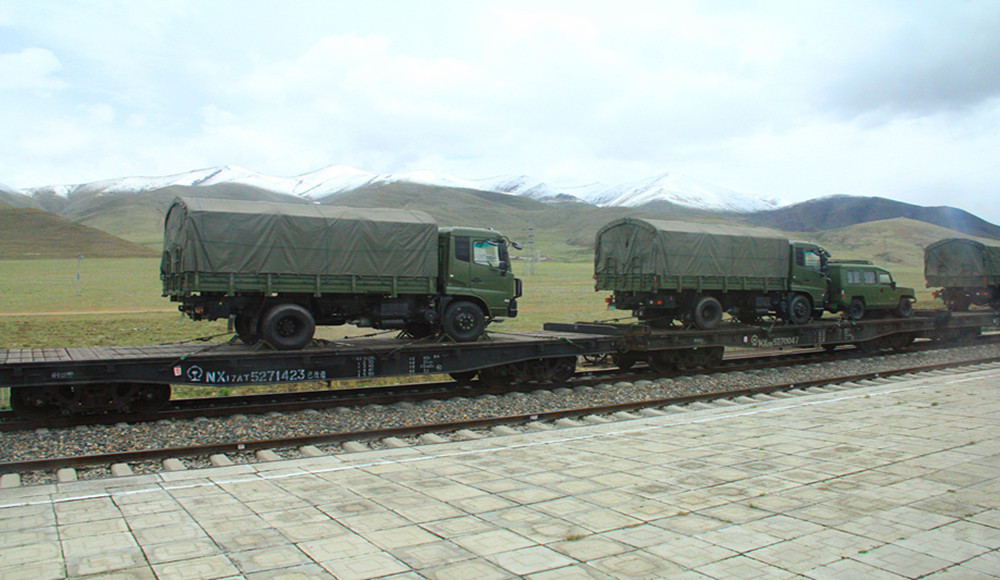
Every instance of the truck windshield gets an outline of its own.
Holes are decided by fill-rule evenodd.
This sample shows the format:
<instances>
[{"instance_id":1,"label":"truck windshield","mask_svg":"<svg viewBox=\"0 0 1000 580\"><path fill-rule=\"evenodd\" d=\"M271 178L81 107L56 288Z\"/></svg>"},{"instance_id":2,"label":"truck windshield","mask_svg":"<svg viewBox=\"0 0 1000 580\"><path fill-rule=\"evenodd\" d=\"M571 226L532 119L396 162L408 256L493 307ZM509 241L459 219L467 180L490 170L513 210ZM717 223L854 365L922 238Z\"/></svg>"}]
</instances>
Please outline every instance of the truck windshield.
<instances>
[{"instance_id":1,"label":"truck windshield","mask_svg":"<svg viewBox=\"0 0 1000 580\"><path fill-rule=\"evenodd\" d=\"M820 272L824 271L825 257L819 251L812 249L797 248L796 253L796 262L798 266L802 266Z\"/></svg>"},{"instance_id":2,"label":"truck windshield","mask_svg":"<svg viewBox=\"0 0 1000 580\"><path fill-rule=\"evenodd\" d=\"M473 259L474 263L496 268L502 268L507 261L507 255L505 243L494 240L475 240L473 243Z\"/></svg>"}]
</instances>

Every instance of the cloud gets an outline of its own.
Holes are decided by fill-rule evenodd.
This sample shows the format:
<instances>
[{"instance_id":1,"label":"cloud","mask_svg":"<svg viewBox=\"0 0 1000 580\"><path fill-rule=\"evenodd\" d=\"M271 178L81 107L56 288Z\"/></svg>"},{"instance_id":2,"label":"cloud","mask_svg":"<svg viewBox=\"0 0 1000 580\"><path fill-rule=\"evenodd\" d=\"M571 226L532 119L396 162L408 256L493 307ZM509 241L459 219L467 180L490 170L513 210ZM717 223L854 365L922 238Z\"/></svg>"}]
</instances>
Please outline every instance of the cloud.
<instances>
[{"instance_id":1,"label":"cloud","mask_svg":"<svg viewBox=\"0 0 1000 580\"><path fill-rule=\"evenodd\" d=\"M62 65L53 53L48 50L40 48L25 48L19 52L13 53L0 54L0 91L8 91L25 90L46 92L66 88L67 84L55 76L61 69Z\"/></svg>"}]
</instances>

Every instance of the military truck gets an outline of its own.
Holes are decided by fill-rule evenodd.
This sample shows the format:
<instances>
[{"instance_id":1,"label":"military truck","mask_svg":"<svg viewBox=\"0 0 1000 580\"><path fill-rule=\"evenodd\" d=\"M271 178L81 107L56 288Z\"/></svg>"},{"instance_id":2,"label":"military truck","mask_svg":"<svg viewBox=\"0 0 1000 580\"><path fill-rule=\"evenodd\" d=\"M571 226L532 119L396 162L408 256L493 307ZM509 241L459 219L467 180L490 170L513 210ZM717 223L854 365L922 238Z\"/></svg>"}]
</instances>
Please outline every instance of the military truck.
<instances>
[{"instance_id":1,"label":"military truck","mask_svg":"<svg viewBox=\"0 0 1000 580\"><path fill-rule=\"evenodd\" d=\"M494 318L515 317L522 284L511 272L507 238L492 230L459 227L439 228L431 216L419 211L338 207L324 205L182 198L174 200L166 215L161 271L163 294L194 320L231 319L239 337L249 344L262 340L280 351L304 348L312 339L316 325L350 324L381 329L402 329L417 338L441 332L458 342L476 341Z\"/></svg>"},{"instance_id":2,"label":"military truck","mask_svg":"<svg viewBox=\"0 0 1000 580\"><path fill-rule=\"evenodd\" d=\"M676 320L705 330L719 326L725 312L733 313L741 322L754 323L763 315L772 314L796 324L805 324L813 317L822 316L826 302L827 285L826 274L828 252L814 243L791 241L767 229L632 218L623 218L608 223L597 232L595 244L595 291L610 290L614 293L608 300L611 306L632 311L635 316L655 326L671 325Z\"/></svg>"},{"instance_id":3,"label":"military truck","mask_svg":"<svg viewBox=\"0 0 1000 580\"><path fill-rule=\"evenodd\" d=\"M897 285L889 271L866 260L837 260L828 261L828 275L830 283L828 310L835 313L843 312L848 319L859 320L873 313L883 314L888 313L905 318L912 316L914 303L916 298L914 289Z\"/></svg>"},{"instance_id":4,"label":"military truck","mask_svg":"<svg viewBox=\"0 0 1000 580\"><path fill-rule=\"evenodd\" d=\"M934 295L941 299L949 310L958 311L966 311L971 305L988 306L1000 311L1000 247L986 245L973 240L958 238L950 238L938 241L925 248L925 279L928 288L939 288Z\"/></svg>"}]
</instances>

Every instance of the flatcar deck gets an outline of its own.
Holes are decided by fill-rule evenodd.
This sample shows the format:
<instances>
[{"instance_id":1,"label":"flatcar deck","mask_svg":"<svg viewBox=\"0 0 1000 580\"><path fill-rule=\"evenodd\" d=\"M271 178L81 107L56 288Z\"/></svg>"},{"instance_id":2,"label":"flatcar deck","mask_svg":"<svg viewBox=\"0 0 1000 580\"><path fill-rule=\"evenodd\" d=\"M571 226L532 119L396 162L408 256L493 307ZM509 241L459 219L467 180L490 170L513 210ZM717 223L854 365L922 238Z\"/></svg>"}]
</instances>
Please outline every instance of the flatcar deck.
<instances>
[{"instance_id":1,"label":"flatcar deck","mask_svg":"<svg viewBox=\"0 0 1000 580\"><path fill-rule=\"evenodd\" d=\"M813 346L835 347L840 345L869 343L890 337L921 338L938 338L957 333L978 333L983 327L1000 327L1000 314L991 310L964 312L951 312L943 310L921 310L909 318L888 318L854 321L843 318L822 319L805 325L782 324L768 325L725 324L714 330L681 330L674 328L658 329L643 325L599 324L594 323L546 324L544 328L555 331L600 334L619 337L619 351L654 351L711 347L739 347L762 348Z\"/></svg>"},{"instance_id":2,"label":"flatcar deck","mask_svg":"<svg viewBox=\"0 0 1000 580\"><path fill-rule=\"evenodd\" d=\"M579 333L538 331L514 334L492 333L488 339L473 343L433 342L387 338L360 338L318 343L301 351L276 351L237 343L94 347L0 350L0 387L73 385L100 382L220 385L266 384L285 382L365 378L389 376L462 372L532 359L596 354L614 350L615 337Z\"/></svg>"}]
</instances>

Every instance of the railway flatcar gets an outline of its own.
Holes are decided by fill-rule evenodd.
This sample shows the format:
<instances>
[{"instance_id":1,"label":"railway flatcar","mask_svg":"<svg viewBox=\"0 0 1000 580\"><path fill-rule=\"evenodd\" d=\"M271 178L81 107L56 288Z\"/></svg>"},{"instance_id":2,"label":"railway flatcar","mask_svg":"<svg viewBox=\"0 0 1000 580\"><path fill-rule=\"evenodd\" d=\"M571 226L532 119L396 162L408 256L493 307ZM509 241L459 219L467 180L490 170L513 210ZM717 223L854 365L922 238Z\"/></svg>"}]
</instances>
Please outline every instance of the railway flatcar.
<instances>
[{"instance_id":1,"label":"railway flatcar","mask_svg":"<svg viewBox=\"0 0 1000 580\"><path fill-rule=\"evenodd\" d=\"M924 259L926 286L930 288L940 288L933 294L942 300L947 308L952 311L967 311L971 305L987 306L1000 311L1000 247L987 245L973 240L960 238L947 238L925 247Z\"/></svg>"}]
</instances>

